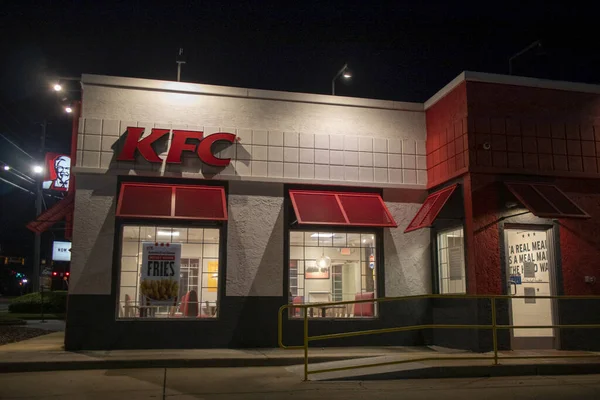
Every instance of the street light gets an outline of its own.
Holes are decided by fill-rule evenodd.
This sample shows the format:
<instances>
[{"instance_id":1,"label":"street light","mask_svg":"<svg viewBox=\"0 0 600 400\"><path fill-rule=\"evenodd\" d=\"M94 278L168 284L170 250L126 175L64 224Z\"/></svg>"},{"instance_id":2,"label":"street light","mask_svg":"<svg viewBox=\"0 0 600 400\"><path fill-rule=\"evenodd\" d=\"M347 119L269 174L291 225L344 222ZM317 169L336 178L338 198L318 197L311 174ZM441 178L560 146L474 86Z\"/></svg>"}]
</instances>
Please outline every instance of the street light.
<instances>
[{"instance_id":1,"label":"street light","mask_svg":"<svg viewBox=\"0 0 600 400\"><path fill-rule=\"evenodd\" d=\"M39 174L41 174L43 171L43 167L38 165L34 165L32 169L34 173Z\"/></svg>"},{"instance_id":2,"label":"street light","mask_svg":"<svg viewBox=\"0 0 600 400\"><path fill-rule=\"evenodd\" d=\"M10 166L6 165L3 166L4 171L9 171L11 169Z\"/></svg>"},{"instance_id":3,"label":"street light","mask_svg":"<svg viewBox=\"0 0 600 400\"><path fill-rule=\"evenodd\" d=\"M65 112L70 114L70 112L71 114L73 110L72 107L68 106L65 107Z\"/></svg>"},{"instance_id":4,"label":"street light","mask_svg":"<svg viewBox=\"0 0 600 400\"><path fill-rule=\"evenodd\" d=\"M513 61L520 56L528 52L533 49L537 50L536 51L536 55L543 55L544 53L544 49L543 49L541 41L537 40L532 43L518 52L511 56L508 61L509 65L509 75L513 75Z\"/></svg>"},{"instance_id":5,"label":"street light","mask_svg":"<svg viewBox=\"0 0 600 400\"><path fill-rule=\"evenodd\" d=\"M352 74L350 70L349 71L348 66L349 65L345 64L344 65L337 73L333 78L332 81L332 95L335 95L335 83L337 79L341 76L345 79L347 80L352 78Z\"/></svg>"},{"instance_id":6,"label":"street light","mask_svg":"<svg viewBox=\"0 0 600 400\"><path fill-rule=\"evenodd\" d=\"M62 91L62 87L61 85L57 83L57 85L56 83L53 87L54 91L58 92Z\"/></svg>"}]
</instances>

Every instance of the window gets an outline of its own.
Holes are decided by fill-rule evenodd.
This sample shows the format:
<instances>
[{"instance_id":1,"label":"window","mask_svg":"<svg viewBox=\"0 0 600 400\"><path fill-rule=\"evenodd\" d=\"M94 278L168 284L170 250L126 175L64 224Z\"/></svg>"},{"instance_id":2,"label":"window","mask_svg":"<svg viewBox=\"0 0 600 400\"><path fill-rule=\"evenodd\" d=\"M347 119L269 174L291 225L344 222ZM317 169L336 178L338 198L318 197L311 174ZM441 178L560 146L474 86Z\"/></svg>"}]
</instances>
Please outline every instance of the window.
<instances>
[{"instance_id":1,"label":"window","mask_svg":"<svg viewBox=\"0 0 600 400\"><path fill-rule=\"evenodd\" d=\"M465 267L464 254L464 240L463 227L459 229L438 233L437 240L438 262L438 272L439 294L466 293Z\"/></svg>"},{"instance_id":2,"label":"window","mask_svg":"<svg viewBox=\"0 0 600 400\"><path fill-rule=\"evenodd\" d=\"M149 226L125 225L122 229L121 263L119 287L119 310L118 314L120 318L213 318L217 316L219 279L219 229L199 228L184 228L169 226ZM177 286L173 286L174 298L168 301L151 301L145 295L140 283L144 244L160 243L180 244L181 249L179 279Z\"/></svg>"},{"instance_id":3,"label":"window","mask_svg":"<svg viewBox=\"0 0 600 400\"><path fill-rule=\"evenodd\" d=\"M290 231L290 256L289 275L290 303L296 304L309 303L327 303L337 301L365 300L376 298L377 268L376 251L377 237L376 233L346 233L322 231ZM309 317L320 318L371 318L376 316L377 308L374 302L333 306L316 306L308 309ZM302 317L301 309L291 308L290 317Z\"/></svg>"}]
</instances>

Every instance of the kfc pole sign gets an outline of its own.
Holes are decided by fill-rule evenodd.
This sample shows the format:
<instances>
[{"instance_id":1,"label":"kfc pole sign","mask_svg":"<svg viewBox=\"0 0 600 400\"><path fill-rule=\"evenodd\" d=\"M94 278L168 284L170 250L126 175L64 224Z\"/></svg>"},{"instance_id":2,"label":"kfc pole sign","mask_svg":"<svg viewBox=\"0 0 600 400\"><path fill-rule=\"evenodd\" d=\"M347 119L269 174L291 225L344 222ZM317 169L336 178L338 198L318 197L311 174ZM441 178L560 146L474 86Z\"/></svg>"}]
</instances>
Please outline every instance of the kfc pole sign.
<instances>
[{"instance_id":1,"label":"kfc pole sign","mask_svg":"<svg viewBox=\"0 0 600 400\"><path fill-rule=\"evenodd\" d=\"M200 160L209 165L217 167L223 167L230 164L230 159L219 158L214 155L212 149L213 145L217 142L222 141L231 143L235 143L236 135L229 133L216 133L204 137L203 131L173 130L173 134L170 147L167 154L166 163L173 164L180 164L182 161L182 156L183 152L188 152L196 154ZM169 134L170 129L161 129L155 128L151 130L151 134L140 140L144 132L145 128L129 127L123 149L116 160L121 161L134 161L136 151L149 162L154 163L162 163L162 159L158 155L154 149L153 144L160 139Z\"/></svg>"}]
</instances>

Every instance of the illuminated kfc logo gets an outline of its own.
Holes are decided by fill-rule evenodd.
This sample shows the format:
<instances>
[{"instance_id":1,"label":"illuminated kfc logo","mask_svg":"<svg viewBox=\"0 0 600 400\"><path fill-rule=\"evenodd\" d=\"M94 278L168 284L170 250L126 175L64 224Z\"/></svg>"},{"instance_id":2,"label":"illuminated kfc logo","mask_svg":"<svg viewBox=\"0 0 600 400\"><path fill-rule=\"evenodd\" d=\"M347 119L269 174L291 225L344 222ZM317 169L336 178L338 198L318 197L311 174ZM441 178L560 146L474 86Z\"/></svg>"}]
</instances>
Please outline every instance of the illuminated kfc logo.
<instances>
[{"instance_id":1,"label":"illuminated kfc logo","mask_svg":"<svg viewBox=\"0 0 600 400\"><path fill-rule=\"evenodd\" d=\"M198 158L206 164L217 167L224 167L230 164L230 159L216 157L213 153L213 145L219 142L223 142L233 144L237 138L235 134L223 132L215 133L205 136L203 131L177 130L172 130L172 137L171 144L166 157L166 163L171 164L181 164L183 152L187 152L195 154ZM127 136L122 150L117 159L119 161L134 161L137 152L150 163L162 163L162 160L154 149L153 144L169 135L169 129L152 128L149 135L142 138L145 128L137 127L127 127Z\"/></svg>"},{"instance_id":2,"label":"illuminated kfc logo","mask_svg":"<svg viewBox=\"0 0 600 400\"><path fill-rule=\"evenodd\" d=\"M43 183L43 188L46 189L61 191L67 191L69 187L71 161L70 156L53 153L46 153L46 168L47 174L46 179Z\"/></svg>"}]
</instances>

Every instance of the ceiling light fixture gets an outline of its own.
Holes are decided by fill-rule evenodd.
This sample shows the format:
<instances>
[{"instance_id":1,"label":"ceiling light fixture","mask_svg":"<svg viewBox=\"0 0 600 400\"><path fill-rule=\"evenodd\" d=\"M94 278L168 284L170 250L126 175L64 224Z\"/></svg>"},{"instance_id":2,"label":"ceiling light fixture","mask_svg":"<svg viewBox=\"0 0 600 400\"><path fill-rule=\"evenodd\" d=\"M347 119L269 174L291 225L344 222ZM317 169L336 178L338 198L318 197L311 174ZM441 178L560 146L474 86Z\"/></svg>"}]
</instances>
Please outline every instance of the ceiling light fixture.
<instances>
[{"instance_id":1,"label":"ceiling light fixture","mask_svg":"<svg viewBox=\"0 0 600 400\"><path fill-rule=\"evenodd\" d=\"M327 268L331 266L331 258L327 256L324 255L324 248L323 251L322 255L316 262L318 267L323 268Z\"/></svg>"},{"instance_id":2,"label":"ceiling light fixture","mask_svg":"<svg viewBox=\"0 0 600 400\"><path fill-rule=\"evenodd\" d=\"M316 238L331 238L335 236L335 234L333 233L315 233L311 235L311 237Z\"/></svg>"},{"instance_id":3,"label":"ceiling light fixture","mask_svg":"<svg viewBox=\"0 0 600 400\"><path fill-rule=\"evenodd\" d=\"M157 235L162 236L169 236L178 237L180 234L180 232L176 231L172 232L168 231L159 231L158 230Z\"/></svg>"}]
</instances>

